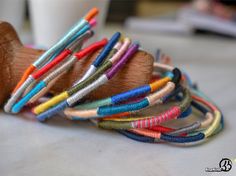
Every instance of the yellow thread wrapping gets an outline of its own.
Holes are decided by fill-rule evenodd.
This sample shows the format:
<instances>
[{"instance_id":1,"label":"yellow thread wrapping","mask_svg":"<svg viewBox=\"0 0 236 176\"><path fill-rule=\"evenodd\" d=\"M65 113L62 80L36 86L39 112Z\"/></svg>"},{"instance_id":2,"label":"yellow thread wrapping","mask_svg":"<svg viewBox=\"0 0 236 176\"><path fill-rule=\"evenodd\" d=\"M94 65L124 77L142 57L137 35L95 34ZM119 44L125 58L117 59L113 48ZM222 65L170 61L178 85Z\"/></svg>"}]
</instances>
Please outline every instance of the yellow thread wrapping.
<instances>
[{"instance_id":1,"label":"yellow thread wrapping","mask_svg":"<svg viewBox=\"0 0 236 176\"><path fill-rule=\"evenodd\" d=\"M34 112L35 114L39 114L45 111L51 107L54 106L64 100L68 98L69 96L69 95L66 91L54 97L46 102L41 104L38 106L34 108Z\"/></svg>"},{"instance_id":2,"label":"yellow thread wrapping","mask_svg":"<svg viewBox=\"0 0 236 176\"><path fill-rule=\"evenodd\" d=\"M218 127L220 123L221 117L221 115L219 111L215 111L214 113L215 115L214 121L213 121L211 126L203 132L205 135L205 137L207 137L211 136Z\"/></svg>"},{"instance_id":3,"label":"yellow thread wrapping","mask_svg":"<svg viewBox=\"0 0 236 176\"><path fill-rule=\"evenodd\" d=\"M166 78L163 78L150 84L151 90L151 92L153 92L164 86L165 84L171 80L172 79L168 77L164 77Z\"/></svg>"}]
</instances>

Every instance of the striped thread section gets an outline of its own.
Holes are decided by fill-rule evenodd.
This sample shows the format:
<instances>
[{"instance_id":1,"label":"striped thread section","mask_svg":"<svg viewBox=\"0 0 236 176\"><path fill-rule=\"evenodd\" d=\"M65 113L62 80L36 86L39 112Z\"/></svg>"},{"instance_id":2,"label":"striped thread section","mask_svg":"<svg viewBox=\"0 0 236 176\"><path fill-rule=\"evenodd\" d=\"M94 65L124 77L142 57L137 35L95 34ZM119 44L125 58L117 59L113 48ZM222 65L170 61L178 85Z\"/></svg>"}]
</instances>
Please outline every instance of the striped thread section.
<instances>
[{"instance_id":1,"label":"striped thread section","mask_svg":"<svg viewBox=\"0 0 236 176\"><path fill-rule=\"evenodd\" d=\"M179 107L175 106L171 108L165 112L160 114L160 115L154 117L141 120L136 120L138 121L131 122L132 127L135 128L149 128L160 124L166 121L177 118L180 114L181 112Z\"/></svg>"}]
</instances>

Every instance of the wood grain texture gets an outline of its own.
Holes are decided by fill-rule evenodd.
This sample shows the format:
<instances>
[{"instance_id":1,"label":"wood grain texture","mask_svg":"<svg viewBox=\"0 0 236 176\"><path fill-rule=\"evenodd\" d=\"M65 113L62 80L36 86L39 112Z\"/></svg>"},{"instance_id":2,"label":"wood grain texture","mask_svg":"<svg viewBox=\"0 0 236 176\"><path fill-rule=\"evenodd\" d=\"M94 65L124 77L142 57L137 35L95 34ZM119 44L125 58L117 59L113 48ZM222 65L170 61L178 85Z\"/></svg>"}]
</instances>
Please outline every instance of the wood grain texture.
<instances>
[{"instance_id":1,"label":"wood grain texture","mask_svg":"<svg viewBox=\"0 0 236 176\"><path fill-rule=\"evenodd\" d=\"M44 52L44 51L24 47L20 41L15 31L12 26L8 23L0 21L0 87L0 106L6 101L14 87L20 79L21 76L26 68ZM129 60L124 68L110 81L96 90L91 93L87 98L94 99L103 98L118 93L140 86L149 82L150 80L153 67L153 57L148 53L143 51L139 51ZM70 87L74 81L81 77L98 53L98 52L79 62L67 73L62 76L52 88L53 92L57 93Z\"/></svg>"}]
</instances>

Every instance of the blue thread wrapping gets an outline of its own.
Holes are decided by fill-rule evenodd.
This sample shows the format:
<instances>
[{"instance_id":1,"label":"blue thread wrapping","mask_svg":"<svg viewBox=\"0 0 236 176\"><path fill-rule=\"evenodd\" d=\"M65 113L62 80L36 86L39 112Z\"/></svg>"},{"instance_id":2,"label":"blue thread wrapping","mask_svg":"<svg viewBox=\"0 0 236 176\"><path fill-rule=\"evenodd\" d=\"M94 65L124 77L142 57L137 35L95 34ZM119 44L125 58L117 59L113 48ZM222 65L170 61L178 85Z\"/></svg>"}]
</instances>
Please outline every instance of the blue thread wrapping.
<instances>
[{"instance_id":1,"label":"blue thread wrapping","mask_svg":"<svg viewBox=\"0 0 236 176\"><path fill-rule=\"evenodd\" d=\"M116 32L109 41L101 52L97 57L95 61L94 61L92 65L95 65L93 66L97 67L102 63L105 58L109 53L110 51L117 42L119 39L121 34L119 33L121 32Z\"/></svg>"},{"instance_id":2,"label":"blue thread wrapping","mask_svg":"<svg viewBox=\"0 0 236 176\"><path fill-rule=\"evenodd\" d=\"M198 134L191 136L184 137L178 136L173 136L165 134L161 134L161 135L160 139L168 142L181 143L186 143L199 141L203 139L204 139L205 135L202 133L198 133Z\"/></svg>"},{"instance_id":3,"label":"blue thread wrapping","mask_svg":"<svg viewBox=\"0 0 236 176\"><path fill-rule=\"evenodd\" d=\"M18 113L28 101L42 89L46 86L46 83L43 81L42 81L39 83L28 93L18 102L13 106L12 111L14 113Z\"/></svg>"},{"instance_id":4,"label":"blue thread wrapping","mask_svg":"<svg viewBox=\"0 0 236 176\"><path fill-rule=\"evenodd\" d=\"M126 92L112 96L111 98L112 104L117 104L130 98L137 97L141 95L143 95L150 92L151 90L150 86L148 85L146 85L132 90L130 90Z\"/></svg>"},{"instance_id":5,"label":"blue thread wrapping","mask_svg":"<svg viewBox=\"0 0 236 176\"><path fill-rule=\"evenodd\" d=\"M194 142L201 140L205 138L205 135L203 133L199 133L199 134L192 136L184 137L174 136L163 134L161 134L161 139L166 141L169 142L181 143ZM147 142L152 143L154 142L154 138L144 136L140 135L127 131L122 130L118 130L118 132L127 137L134 140L141 142ZM208 111L205 107L194 101L192 101L192 105L204 114L208 112ZM222 128L224 127L223 114L221 114L221 122Z\"/></svg>"},{"instance_id":6,"label":"blue thread wrapping","mask_svg":"<svg viewBox=\"0 0 236 176\"><path fill-rule=\"evenodd\" d=\"M167 72L163 75L166 77L170 77L169 78L173 79L174 76L172 72Z\"/></svg>"},{"instance_id":7,"label":"blue thread wrapping","mask_svg":"<svg viewBox=\"0 0 236 176\"><path fill-rule=\"evenodd\" d=\"M220 121L223 129L224 127L224 117L222 112L220 110L221 114L221 121Z\"/></svg>"},{"instance_id":8,"label":"blue thread wrapping","mask_svg":"<svg viewBox=\"0 0 236 176\"><path fill-rule=\"evenodd\" d=\"M187 117L192 114L192 108L190 105L185 111L180 114L181 115L177 117L179 118L183 118Z\"/></svg>"},{"instance_id":9,"label":"blue thread wrapping","mask_svg":"<svg viewBox=\"0 0 236 176\"><path fill-rule=\"evenodd\" d=\"M191 105L200 111L205 115L208 111L209 112L205 107L195 101L193 101L192 100Z\"/></svg>"},{"instance_id":10,"label":"blue thread wrapping","mask_svg":"<svg viewBox=\"0 0 236 176\"><path fill-rule=\"evenodd\" d=\"M185 137L174 136L163 134L162 133L160 139L166 141L166 142L183 143L187 143L199 141L203 139L204 139L205 135L202 133L198 133L197 135ZM153 143L155 142L155 138L144 136L127 131L123 130L118 130L118 132L129 138L140 142Z\"/></svg>"},{"instance_id":11,"label":"blue thread wrapping","mask_svg":"<svg viewBox=\"0 0 236 176\"><path fill-rule=\"evenodd\" d=\"M49 118L56 114L57 113L63 110L68 107L70 106L68 105L67 101L64 101L60 103L48 110L40 114L36 117L39 121L44 121Z\"/></svg>"},{"instance_id":12,"label":"blue thread wrapping","mask_svg":"<svg viewBox=\"0 0 236 176\"><path fill-rule=\"evenodd\" d=\"M77 120L82 121L86 121L90 118L82 118L77 116L73 116L72 115L71 120L75 120L76 121Z\"/></svg>"},{"instance_id":13,"label":"blue thread wrapping","mask_svg":"<svg viewBox=\"0 0 236 176\"><path fill-rule=\"evenodd\" d=\"M98 110L97 114L100 115L109 115L116 114L124 112L133 111L139 110L148 106L149 104L149 102L146 98L136 103L125 104L123 105L111 106L107 106L99 107Z\"/></svg>"}]
</instances>

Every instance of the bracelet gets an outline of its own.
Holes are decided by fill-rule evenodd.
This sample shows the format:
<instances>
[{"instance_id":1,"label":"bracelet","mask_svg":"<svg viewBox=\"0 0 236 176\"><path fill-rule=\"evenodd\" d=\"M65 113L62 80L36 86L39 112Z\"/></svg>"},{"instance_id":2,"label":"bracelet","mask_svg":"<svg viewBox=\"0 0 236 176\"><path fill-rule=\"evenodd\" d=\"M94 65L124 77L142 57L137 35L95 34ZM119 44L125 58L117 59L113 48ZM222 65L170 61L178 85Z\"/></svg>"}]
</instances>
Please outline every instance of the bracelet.
<instances>
[{"instance_id":1,"label":"bracelet","mask_svg":"<svg viewBox=\"0 0 236 176\"><path fill-rule=\"evenodd\" d=\"M197 143L195 142L200 140L205 141L207 137L208 137L217 133L223 128L223 117L219 110L218 110L211 105L205 100L201 98L193 96L194 102L193 100L191 104L196 108L200 110L206 117L206 119L200 123L199 121L196 122L188 126L181 128L169 133L168 135L180 135L182 132L182 136L184 133L188 133L199 128L207 128L211 123L211 127L210 127L203 132L204 136L204 140L202 140L202 134L195 135L194 137L188 138L183 138L183 136L180 137L182 138L175 138L172 136L168 136L162 135L162 139L160 132L157 133L153 132L153 130L157 126L147 128L152 130L152 131L148 131L147 129L134 129L131 131L136 133L134 134L129 131L121 130L118 131L121 133L132 139L144 142L160 142L160 139L165 140L171 142L178 142L182 143L191 142L191 144L195 144ZM208 110L198 103L195 101L197 100L203 103L213 110L214 110L211 114ZM214 124L213 122L214 118L212 113L214 113L216 118L215 119ZM220 121L220 117L221 115L221 119Z\"/></svg>"},{"instance_id":2,"label":"bracelet","mask_svg":"<svg viewBox=\"0 0 236 176\"><path fill-rule=\"evenodd\" d=\"M104 84L112 78L123 66L127 61L129 59L135 54L138 49L139 45L137 44L133 44L121 58L112 68L107 71L102 75L95 81L83 89L75 93L71 96L69 98L68 94L69 95L66 91L66 96L64 97L68 98L50 109L38 115L37 118L38 120L43 121L50 117L56 113L61 111L68 107L72 106L73 105L79 100L89 93L93 90L100 86Z\"/></svg>"},{"instance_id":3,"label":"bracelet","mask_svg":"<svg viewBox=\"0 0 236 176\"><path fill-rule=\"evenodd\" d=\"M13 105L23 93L26 88L32 83L34 82L34 78L30 75L36 68L40 69L51 55L52 55L63 47L64 47L68 44L77 38L79 37L77 36L73 36L79 31L86 25L90 26L87 28L88 30L92 25L93 24L90 25L89 22L98 12L99 11L95 8L94 8L73 28L57 43L51 48L48 50L41 56L28 68L27 68L20 81L17 85L12 94L11 97L7 103L4 108L5 112L10 112ZM51 64L47 63L48 68L49 67L49 69L62 60L68 56L71 52L67 50L66 51L62 53L57 57L57 61L54 62L51 66L48 66L49 65ZM69 40L72 38L74 39L71 41ZM45 72L43 71L41 70L41 72ZM82 31L83 32L86 30Z\"/></svg>"},{"instance_id":4,"label":"bracelet","mask_svg":"<svg viewBox=\"0 0 236 176\"><path fill-rule=\"evenodd\" d=\"M149 128L160 124L166 121L173 119L177 119L180 114L190 105L191 99L190 93L189 91L185 89L184 94L185 98L183 99L179 105L176 105L168 109L167 111L163 112L157 116L144 117L140 118L129 118L129 121L114 121L110 120L100 121L98 122L98 126L102 128L111 129L122 129L141 128Z\"/></svg>"},{"instance_id":5,"label":"bracelet","mask_svg":"<svg viewBox=\"0 0 236 176\"><path fill-rule=\"evenodd\" d=\"M120 38L121 36L122 35L118 32L114 34L111 38L108 43L101 52L90 66L82 78L75 82L75 86L79 83L83 81L93 74L104 60L108 55L112 48Z\"/></svg>"},{"instance_id":6,"label":"bracelet","mask_svg":"<svg viewBox=\"0 0 236 176\"><path fill-rule=\"evenodd\" d=\"M46 92L48 92L51 87L56 83L57 79L58 79L74 65L76 61L74 58L70 58L52 72L45 78L41 81L44 82L46 87L45 87L38 92L33 99L33 96L29 101L33 100L32 101L32 102L36 101L39 97L43 96ZM77 50L80 50L82 46L83 43L91 37L93 36L93 32L92 31L88 31L82 35L81 38L80 43L78 43L79 48L78 46ZM40 84L39 82L38 84Z\"/></svg>"},{"instance_id":7,"label":"bracelet","mask_svg":"<svg viewBox=\"0 0 236 176\"><path fill-rule=\"evenodd\" d=\"M161 98L166 94L170 93L174 88L176 83L177 84L178 84L181 76L179 69L175 68L174 70L173 68L173 73L174 77L172 78L172 82L170 82L171 78L170 77L166 77L158 81L152 83L148 85L137 88L117 95L105 100L101 100L99 103L102 102L103 106L96 107L96 109L82 110L67 109L64 113L68 116L77 116L81 118L98 117L103 117L108 115L117 114L130 111L130 112L139 110L153 105L157 100ZM118 106L109 106L112 104L117 104L123 101L142 95L147 94L147 93L156 91L158 89L164 86L164 88L144 98L137 102L133 103L117 105ZM96 106L98 103L94 103L92 104ZM104 101L106 104L106 106L104 106Z\"/></svg>"},{"instance_id":8,"label":"bracelet","mask_svg":"<svg viewBox=\"0 0 236 176\"><path fill-rule=\"evenodd\" d=\"M203 122L197 121L189 125L175 130L168 128L169 132L170 133L164 134L153 132L148 131L148 129L155 129L155 127L163 121L159 121L159 123L152 125L154 121L146 121L138 121L142 123L135 122L137 126L131 130L133 133L129 132L131 131L120 130L125 128L130 129L130 126L126 124L121 127L118 124L114 125L112 129L119 129L119 133L120 132L126 135L131 136L135 139L138 134L134 137L134 132L144 135L138 139L144 142L150 141L148 142L154 142L152 141L158 142L163 141L179 143L187 143L196 144L197 141L205 141L207 137L208 137L214 134L223 127L219 128L219 119L217 115L219 112L204 101L203 99L197 99L204 103L216 111L214 113L217 120L214 123L213 122L214 118L212 113L208 112L208 110L198 103L194 101L191 102L191 97L189 100L185 100L185 106L180 107L185 107L189 106L190 102L194 107L198 109L205 114L206 118ZM108 101L108 99L104 99L98 101L77 106L76 109L89 109L93 108L98 107L98 104L109 105L111 104L111 101ZM173 91L169 94L161 99L160 103L165 103L172 97L177 95L181 90L183 88L180 86ZM194 135L188 136L187 135L194 131L202 128L207 128L204 132L200 132ZM104 119L106 120L106 117L101 120L95 123L100 127L104 127L102 123L108 123ZM192 113L191 108L192 107L188 107L186 112L185 117ZM171 67L164 67L161 64L161 67L171 71ZM158 125L158 129L167 129L165 127ZM181 113L174 114L173 117L178 117ZM155 64L156 66L160 66L160 64ZM211 127L208 126L213 123ZM195 99L196 101L196 97L192 97ZM122 114L126 116L128 114ZM78 119L84 119L79 117ZM186 107L185 109L184 113L186 111ZM124 119L116 118L122 120ZM123 118L126 120L128 118ZM169 119L164 119L164 121ZM190 92L188 95L190 96ZM149 137L155 138L153 139ZM179 111L174 111L177 112Z\"/></svg>"},{"instance_id":9,"label":"bracelet","mask_svg":"<svg viewBox=\"0 0 236 176\"><path fill-rule=\"evenodd\" d=\"M12 113L18 113L24 105L26 103L40 90L45 87L47 82L41 81L36 87L29 92L26 96L13 106L12 111ZM81 60L85 56L103 46L108 42L106 41L108 40L104 39L99 42L97 42L93 44L79 52L73 55L75 56L71 57L73 58L73 62L78 61L76 60ZM5 107L7 108L11 106L8 105L14 104L16 99L19 97L18 90L20 89L18 89L14 97L13 95L8 102ZM32 77L28 77L32 80L34 78ZM55 59L54 61L56 61ZM22 87L24 87L23 85ZM16 96L17 94L18 96ZM53 64L53 61L52 62Z\"/></svg>"},{"instance_id":10,"label":"bracelet","mask_svg":"<svg viewBox=\"0 0 236 176\"><path fill-rule=\"evenodd\" d=\"M26 70L21 79L15 88L10 98L4 107L5 112L18 113L24 106L33 107L36 103L41 103L32 110L38 120L42 122L50 118L59 112L63 111L67 119L72 120L89 120L98 127L104 129L114 130L131 139L142 142L155 143L168 143L183 146L197 145L206 142L213 136L219 133L224 127L223 115L219 108L207 96L197 89L197 85L193 83L189 75L184 71L172 66L171 58L167 55L161 53L160 48L157 52L155 61L153 65L154 70L152 78L150 83L106 98L89 102L83 99L87 95L92 91L103 85L113 78L117 73L137 51L141 49L137 42L131 43L131 39L127 38L121 38L121 33L117 32L108 40L106 39L101 40L81 49L84 43L93 36L93 31L90 29L97 24L94 18L99 11L95 8L87 14L61 39L53 46L42 55ZM92 54L101 48L101 50L82 77L75 81L70 88L55 96L50 91L51 86L53 86L61 76L71 69L77 61L85 58L88 54ZM165 109L152 114L143 115L148 108L153 107ZM181 120L182 118L183 123L177 127L172 127L171 121L174 123ZM193 121L192 116L200 117Z\"/></svg>"},{"instance_id":11,"label":"bracelet","mask_svg":"<svg viewBox=\"0 0 236 176\"><path fill-rule=\"evenodd\" d=\"M84 37L87 37L87 35L91 36L93 35L92 31L87 31L87 33L86 33L77 39L73 41L70 45L57 56L54 60L35 72L28 77L26 81L27 83L27 80L30 80L28 86L32 85L35 82L39 79L46 73L50 71L51 69L59 64L71 55L77 46L78 42L80 42ZM15 113L19 112L23 106L27 103L29 99L39 91L42 87L43 85L44 87L47 85L40 82L41 83L36 85L32 91L28 90L29 92L25 95L23 95L23 98L17 103L12 107L12 112ZM23 86L16 91L18 92L22 87L22 91L24 89L30 88L29 87ZM10 106L6 105L6 109L11 108ZM19 92L19 96L15 95L16 99L18 97L20 96L20 93ZM11 102L14 103L16 102ZM82 36L83 38L81 38Z\"/></svg>"},{"instance_id":12,"label":"bracelet","mask_svg":"<svg viewBox=\"0 0 236 176\"><path fill-rule=\"evenodd\" d=\"M76 91L81 84L78 84L73 86L67 91L65 91L54 97L48 101L34 108L33 111L35 114L39 114L42 113L51 107L55 106L56 105L70 96L71 89L74 90L76 89ZM100 65L100 61L101 62L108 56L109 52L107 52L111 50L111 49L120 38L120 33L115 33L109 41L102 51L97 57L95 60L97 64L98 62ZM93 74L93 72L88 73L87 71L85 75ZM96 71L95 69L94 71Z\"/></svg>"},{"instance_id":13,"label":"bracelet","mask_svg":"<svg viewBox=\"0 0 236 176\"><path fill-rule=\"evenodd\" d=\"M70 38L72 37L86 25L88 25L89 21L95 16L98 14L98 10L97 8L93 8L86 14L84 18L79 21L68 33L53 46L48 50L41 56L32 64L27 68L18 84L16 86L13 92L14 93L26 80L31 73L36 69L41 67L42 65L47 59L49 57L55 52L67 43Z\"/></svg>"},{"instance_id":14,"label":"bracelet","mask_svg":"<svg viewBox=\"0 0 236 176\"><path fill-rule=\"evenodd\" d=\"M220 131L216 131L219 129L222 129L222 127L219 127L220 122L219 118L221 115L215 106L211 105L201 98L196 96L193 96L194 102L193 100L192 105L206 115L206 120L205 120L199 124L199 122L197 122L189 126L175 130L166 134L161 132L155 132L151 130L151 131L147 129L132 129L130 133L130 131L123 130L119 130L119 132L128 137L138 141L145 142L149 142L151 143L163 141L169 142L180 143L192 143L198 141L204 141L205 138L209 137L215 133ZM179 134L180 133L184 134L182 133L190 132L196 129L197 127L206 128L205 130L196 134L191 134L188 136L174 136ZM198 101L208 106L208 108L211 108L215 114L215 119L214 119L212 114L208 112L208 110L201 105L196 102L195 101Z\"/></svg>"}]
</instances>

